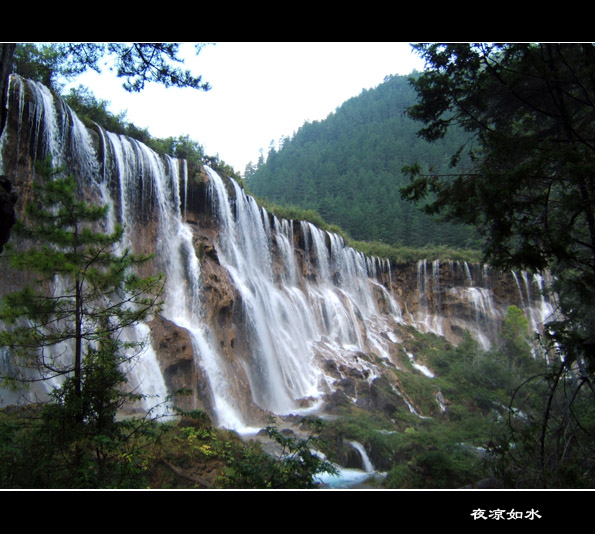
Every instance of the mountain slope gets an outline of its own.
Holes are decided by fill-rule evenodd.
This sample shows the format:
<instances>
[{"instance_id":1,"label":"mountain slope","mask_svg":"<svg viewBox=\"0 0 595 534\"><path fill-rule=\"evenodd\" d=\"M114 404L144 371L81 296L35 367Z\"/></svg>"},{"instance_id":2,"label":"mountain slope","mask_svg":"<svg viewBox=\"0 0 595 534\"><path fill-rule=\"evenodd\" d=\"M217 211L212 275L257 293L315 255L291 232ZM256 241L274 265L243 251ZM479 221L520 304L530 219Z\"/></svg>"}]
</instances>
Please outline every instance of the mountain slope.
<instances>
[{"instance_id":1,"label":"mountain slope","mask_svg":"<svg viewBox=\"0 0 595 534\"><path fill-rule=\"evenodd\" d=\"M439 143L429 144L417 138L416 131L420 126L403 114L414 101L415 93L404 76L386 77L384 83L349 100L323 121L306 123L277 149L271 148L265 162L262 158L255 167L249 166L246 173L246 183L253 194L273 202L293 205L316 210L329 222L340 226L355 239L421 247L432 243L457 247L470 247L474 237L470 229L441 222L420 212L417 207L401 200L399 190L407 180L401 172L402 166L419 161L447 172L449 159L464 139L462 134L456 134Z\"/></svg>"}]
</instances>

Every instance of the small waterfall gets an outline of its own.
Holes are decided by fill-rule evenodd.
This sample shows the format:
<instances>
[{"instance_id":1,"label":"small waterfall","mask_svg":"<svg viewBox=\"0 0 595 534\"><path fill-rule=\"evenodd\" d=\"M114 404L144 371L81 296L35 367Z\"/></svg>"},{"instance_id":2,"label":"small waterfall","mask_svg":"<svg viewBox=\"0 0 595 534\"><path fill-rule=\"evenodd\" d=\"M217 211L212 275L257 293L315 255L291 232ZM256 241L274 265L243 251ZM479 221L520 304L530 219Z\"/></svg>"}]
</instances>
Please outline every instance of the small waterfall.
<instances>
[{"instance_id":1,"label":"small waterfall","mask_svg":"<svg viewBox=\"0 0 595 534\"><path fill-rule=\"evenodd\" d=\"M421 372L421 373L430 378L434 378L435 376L433 372L425 366L421 364L419 364L415 361L415 357L412 353L408 352L406 352L409 359L414 368L415 368Z\"/></svg>"},{"instance_id":2,"label":"small waterfall","mask_svg":"<svg viewBox=\"0 0 595 534\"><path fill-rule=\"evenodd\" d=\"M521 308L529 320L531 331L537 332L554 316L554 308L544 291L547 284L543 275L524 272L492 273L488 265L471 265L467 262L450 262L448 275L453 281L441 287L440 262L436 260L432 262L431 273L426 259L417 262L417 283L418 311L415 317L416 326L423 331L447 337L453 327L469 331L485 350L489 350L497 337L499 326L505 317L507 307L516 301L513 295L507 295L503 301L502 296L496 297L496 289L493 285L495 277L507 285L505 277L510 275L517 289ZM462 317L461 310L466 310L466 317Z\"/></svg>"},{"instance_id":3,"label":"small waterfall","mask_svg":"<svg viewBox=\"0 0 595 534\"><path fill-rule=\"evenodd\" d=\"M325 487L330 489L351 488L367 481L372 477L381 477L386 474L377 473L365 449L361 443L352 440L346 442L357 451L361 459L363 469L347 468L336 465L337 472L336 476L325 473L316 476L316 480Z\"/></svg>"},{"instance_id":4,"label":"small waterfall","mask_svg":"<svg viewBox=\"0 0 595 534\"><path fill-rule=\"evenodd\" d=\"M441 390L438 390L435 397L436 401L438 404L440 408L441 412L443 412L443 413L447 411L446 402L443 394Z\"/></svg>"},{"instance_id":5,"label":"small waterfall","mask_svg":"<svg viewBox=\"0 0 595 534\"><path fill-rule=\"evenodd\" d=\"M421 326L425 325L427 326L429 314L428 303L428 296L427 273L426 274L427 267L427 263L425 259L423 260L419 260L417 264L417 288L419 307L419 311L417 312L416 319L417 323Z\"/></svg>"},{"instance_id":6,"label":"small waterfall","mask_svg":"<svg viewBox=\"0 0 595 534\"><path fill-rule=\"evenodd\" d=\"M441 312L440 306L439 287L439 263L437 260L432 263L432 273L430 277L428 273L427 260L419 260L417 266L417 273L419 308L416 318L417 327L424 332L430 332L440 336L444 336L444 318Z\"/></svg>"},{"instance_id":7,"label":"small waterfall","mask_svg":"<svg viewBox=\"0 0 595 534\"><path fill-rule=\"evenodd\" d=\"M362 460L362 465L366 473L371 473L375 471L374 467L371 462L363 445L356 441L347 441L351 446L358 451Z\"/></svg>"},{"instance_id":8,"label":"small waterfall","mask_svg":"<svg viewBox=\"0 0 595 534\"><path fill-rule=\"evenodd\" d=\"M293 227L289 220L280 220L274 216L274 233L277 246L281 256L283 269L281 275L281 282L285 285L294 287L298 285L298 276L294 245Z\"/></svg>"},{"instance_id":9,"label":"small waterfall","mask_svg":"<svg viewBox=\"0 0 595 534\"><path fill-rule=\"evenodd\" d=\"M440 291L440 260L434 260L432 263L432 274L433 286L433 290L437 299Z\"/></svg>"},{"instance_id":10,"label":"small waterfall","mask_svg":"<svg viewBox=\"0 0 595 534\"><path fill-rule=\"evenodd\" d=\"M528 313L528 318L530 323L530 327L532 331L537 331L538 324L534 308L532 305L533 299L531 284L529 279L529 275L526 271L522 271L521 275L523 280L526 298L527 304L526 310Z\"/></svg>"},{"instance_id":11,"label":"small waterfall","mask_svg":"<svg viewBox=\"0 0 595 534\"><path fill-rule=\"evenodd\" d=\"M126 330L123 334L123 338L129 342L138 342L142 344L141 350L130 359L123 364L124 370L137 392L143 394L140 401L142 413L150 412L151 416L161 419L167 419L171 414L171 408L167 399L167 390L161 373L157 356L150 339L150 330L147 324L141 322Z\"/></svg>"},{"instance_id":12,"label":"small waterfall","mask_svg":"<svg viewBox=\"0 0 595 534\"><path fill-rule=\"evenodd\" d=\"M513 271L511 273L518 291L519 299L521 307L528 319L530 328L532 332L538 332L544 324L552 320L555 315L555 308L546 296L546 287L544 275L535 272L532 276L527 272L523 270L520 274L521 281L517 272Z\"/></svg>"},{"instance_id":13,"label":"small waterfall","mask_svg":"<svg viewBox=\"0 0 595 534\"><path fill-rule=\"evenodd\" d=\"M466 277L468 287L473 285L473 280L469 266L468 262L464 261L463 263L464 270Z\"/></svg>"}]
</instances>

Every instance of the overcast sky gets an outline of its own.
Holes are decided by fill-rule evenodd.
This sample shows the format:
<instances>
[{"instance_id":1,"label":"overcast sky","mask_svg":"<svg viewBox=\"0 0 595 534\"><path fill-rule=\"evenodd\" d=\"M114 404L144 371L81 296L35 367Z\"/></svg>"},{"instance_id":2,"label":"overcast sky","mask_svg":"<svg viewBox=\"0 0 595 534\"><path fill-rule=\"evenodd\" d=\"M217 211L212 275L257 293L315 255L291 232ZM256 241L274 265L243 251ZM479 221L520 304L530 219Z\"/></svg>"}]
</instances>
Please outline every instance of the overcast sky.
<instances>
[{"instance_id":1,"label":"overcast sky","mask_svg":"<svg viewBox=\"0 0 595 534\"><path fill-rule=\"evenodd\" d=\"M107 73L99 74L89 72L76 81L91 88L96 97L111 101L110 111L117 113L127 109L126 119L138 126L147 128L153 137L162 137L187 135L204 146L206 154L217 155L242 174L249 161L257 162L261 148L266 155L271 141L277 142L282 136L291 137L304 122L324 119L346 100L380 84L389 74L408 74L414 69L422 70L423 64L408 43L275 43L236 42L207 45L196 57L192 43L184 44L186 66L195 74L200 74L213 88L208 92L186 89L166 89L156 84L150 84L142 92L130 94L122 89L121 82Z\"/></svg>"}]
</instances>

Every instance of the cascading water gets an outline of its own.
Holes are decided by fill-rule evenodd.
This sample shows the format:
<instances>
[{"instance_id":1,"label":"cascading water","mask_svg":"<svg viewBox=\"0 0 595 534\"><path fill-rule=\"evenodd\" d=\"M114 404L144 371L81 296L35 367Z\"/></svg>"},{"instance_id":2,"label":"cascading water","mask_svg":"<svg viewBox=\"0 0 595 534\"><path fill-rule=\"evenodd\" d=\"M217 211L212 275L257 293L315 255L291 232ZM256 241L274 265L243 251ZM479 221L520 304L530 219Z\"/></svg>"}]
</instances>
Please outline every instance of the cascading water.
<instances>
[{"instance_id":1,"label":"cascading water","mask_svg":"<svg viewBox=\"0 0 595 534\"><path fill-rule=\"evenodd\" d=\"M417 281L418 311L415 317L415 324L420 330L448 337L452 329L468 330L486 351L490 349L498 333L498 327L505 318L507 306L514 303L520 307L529 320L531 331L536 332L543 328L544 323L553 318L554 308L543 292L546 284L542 275L523 272L519 275L515 272L510 273L518 292L518 300L507 294L507 302L497 304L495 300L495 289L492 285L493 278L488 265L471 265L466 262L450 262L447 272L453 278L442 288L439 260L432 263L431 273L426 260L420 260L417 265ZM466 317L452 311L457 308L466 310Z\"/></svg>"},{"instance_id":2,"label":"cascading water","mask_svg":"<svg viewBox=\"0 0 595 534\"><path fill-rule=\"evenodd\" d=\"M362 444L358 442L354 441L348 441L349 444L358 451L362 460L362 465L365 472L370 473L374 471L374 467L368 456L366 451Z\"/></svg>"},{"instance_id":3,"label":"cascading water","mask_svg":"<svg viewBox=\"0 0 595 534\"><path fill-rule=\"evenodd\" d=\"M263 408L278 413L287 413L297 408L295 399L316 395L316 379L310 359L307 342L311 327L304 313L307 309L295 286L278 286L273 278L272 259L269 239L262 213L252 198L245 195L234 181L234 211L225 185L217 173L207 168L211 186L210 193L221 226L217 241L220 260L231 276L241 296L247 325L255 339L248 374L254 401Z\"/></svg>"},{"instance_id":4,"label":"cascading water","mask_svg":"<svg viewBox=\"0 0 595 534\"><path fill-rule=\"evenodd\" d=\"M13 77L13 90L17 90L19 103L24 102L26 90L33 94L29 103L29 139L21 139L21 127L17 135L16 148L22 142L30 142L35 159L49 156L54 169L66 165L70 171L76 174L80 185L84 186L85 194L113 206L113 199L107 197L107 190L99 173L100 165L88 131L72 111L60 100L55 100L50 91L41 84ZM156 407L162 405L167 395L166 388L160 373L155 353L149 343L145 350L139 353L135 359L136 364L129 369L131 387L144 394L143 410L152 412L156 415L165 415L167 409ZM142 341L147 339L148 331L147 325L140 323L134 328L127 329L121 333L125 341ZM114 224L114 215L112 209L105 230L112 231ZM3 132L2 146L6 147L9 133ZM58 384L53 380L49 380L46 385L47 390ZM58 290L63 281L56 278L53 283ZM23 113L26 106L19 104L19 113ZM24 121L19 121L24 126L28 124Z\"/></svg>"},{"instance_id":5,"label":"cascading water","mask_svg":"<svg viewBox=\"0 0 595 534\"><path fill-rule=\"evenodd\" d=\"M352 468L347 468L336 465L337 474L322 473L314 478L324 487L332 489L349 488L363 484L372 477L382 478L387 473L377 473L365 449L361 443L351 440L345 442L358 452L361 459L362 469Z\"/></svg>"},{"instance_id":6,"label":"cascading water","mask_svg":"<svg viewBox=\"0 0 595 534\"><path fill-rule=\"evenodd\" d=\"M200 265L194 248L192 232L182 219L180 185L187 186L186 166L174 158L165 157L165 162L146 146L134 140L106 132L110 150L106 150L111 156L119 197L110 201L120 205L120 220L129 224L124 238L129 246L143 231L142 224L143 214L151 213L151 207L155 207L157 224L155 240L155 255L158 267L165 275L166 282L163 315L175 324L187 330L190 334L197 359L210 381L213 404L220 425L238 430L247 430L234 406L234 400L226 385L222 366L203 320L200 302L201 292ZM154 369L154 373L161 375L160 370ZM143 191L140 200L138 191Z\"/></svg>"},{"instance_id":7,"label":"cascading water","mask_svg":"<svg viewBox=\"0 0 595 534\"><path fill-rule=\"evenodd\" d=\"M292 222L269 217L235 182L225 183L218 174L207 168L209 179L209 199L219 225L216 241L218 259L229 274L240 296L248 357L241 362L249 381L252 400L258 407L279 414L295 412L302 407L313 409L334 379L320 371L321 358L345 359L351 366L354 354L371 348L387 358L388 347L374 297L374 284L381 287L392 311L398 315L399 307L385 288L368 277L376 272L377 262L346 246L339 236L325 232L308 223L301 223L302 235L312 248L306 259L314 268L315 276L305 279L298 271ZM244 432L251 430L233 387L230 365L218 349L214 333L204 317L200 259L194 246L192 229L183 220L187 204L188 175L184 162L158 155L138 141L97 128L98 148L94 146L89 132L63 102L57 100L41 85L15 78L22 102L25 89L34 103L30 122L34 131L35 158L49 153L54 163L74 166L80 183L92 199L111 206L105 230L112 230L117 222L126 226L121 247L144 253L143 242L150 242L149 251L155 253L155 268L166 275L163 316L190 333L196 362L208 380L212 404L218 424ZM142 391L163 401L167 394L147 324L142 323L125 334L130 338L147 340L146 351L130 372ZM356 364L372 379L375 375L373 366L363 360Z\"/></svg>"},{"instance_id":8,"label":"cascading water","mask_svg":"<svg viewBox=\"0 0 595 534\"><path fill-rule=\"evenodd\" d=\"M311 399L308 408L314 409L329 379L320 369L316 356L332 353L334 358L364 350L367 342L386 352L385 342L365 324L378 314L368 275L365 256L347 247L338 236L325 232L306 222L299 224L306 244L306 260L316 274L312 279L298 276L291 221L274 219L271 226L268 214L258 208L255 202L234 181L232 199L223 181L214 171L207 169L213 206L221 225L216 240L220 262L231 275L240 294L246 323L255 340L249 364L249 375L253 400L262 408L281 414L299 411L299 400ZM275 275L274 263L280 262L280 281ZM273 247L280 251L274 258ZM393 302L394 310L399 307Z\"/></svg>"},{"instance_id":9,"label":"cascading water","mask_svg":"<svg viewBox=\"0 0 595 534\"><path fill-rule=\"evenodd\" d=\"M425 260L418 262L415 314L404 314L393 295L395 276L389 261L369 257L345 245L342 238L306 222L294 222L269 215L234 180L227 180L205 167L206 201L218 228L212 238L217 262L233 285L234 329L238 331L231 355L223 350L220 333L205 312L204 258L199 250L197 228L187 222L187 211L198 209L189 202L190 188L197 185L189 178L186 162L158 155L140 142L96 128L93 137L71 110L39 84L13 77L17 115L29 117L19 122L16 145L28 143L36 159L49 152L55 163L72 166L88 197L111 207L106 232L120 222L126 227L121 249L130 248L139 253L154 252L154 270L166 274L163 316L190 336L196 368L203 370L213 414L219 425L244 433L254 431L259 424L251 416L246 400L263 410L284 414L317 409L338 380L337 370L349 369L371 383L381 372L369 354L391 361L399 342L393 326L405 323L445 336L455 324L487 339L487 323L502 316L495 303L487 266L478 274L466 263L448 264L434 261L430 267ZM146 350L130 372L134 383L159 403L169 395L160 369L159 348L154 346L148 322L126 332L130 339L146 339ZM535 307L536 290L525 277L518 284L524 291L525 309L540 310L531 323L537 325L551 308L543 296ZM458 323L444 317L444 309L454 300L468 315ZM442 276L458 269L462 274L462 281L446 283ZM239 374L246 377L247 387L240 383ZM0 147L9 146L4 135ZM544 281L534 277L533 286Z\"/></svg>"},{"instance_id":10,"label":"cascading water","mask_svg":"<svg viewBox=\"0 0 595 534\"><path fill-rule=\"evenodd\" d=\"M427 260L419 260L417 266L418 298L418 310L415 320L417 327L424 332L431 332L441 336L444 334L443 316L440 309L439 268L439 261L434 261L432 265L432 275L428 276L428 271Z\"/></svg>"}]
</instances>

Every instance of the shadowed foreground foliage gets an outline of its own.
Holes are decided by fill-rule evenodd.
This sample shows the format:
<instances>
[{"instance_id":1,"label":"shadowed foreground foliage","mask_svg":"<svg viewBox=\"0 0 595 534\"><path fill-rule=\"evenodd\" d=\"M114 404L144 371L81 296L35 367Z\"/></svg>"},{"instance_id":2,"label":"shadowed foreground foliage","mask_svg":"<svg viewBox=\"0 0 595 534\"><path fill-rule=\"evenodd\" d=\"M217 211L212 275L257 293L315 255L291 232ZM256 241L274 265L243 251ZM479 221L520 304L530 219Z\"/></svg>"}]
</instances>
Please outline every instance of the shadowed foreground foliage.
<instances>
[{"instance_id":1,"label":"shadowed foreground foliage","mask_svg":"<svg viewBox=\"0 0 595 534\"><path fill-rule=\"evenodd\" d=\"M77 488L139 489L143 488L168 489L312 489L318 487L315 476L323 472L335 472L334 466L311 450L317 441L316 435L322 427L320 421L304 421L312 433L306 438L285 436L275 427L266 427L266 434L278 451L273 454L265 451L260 441L243 442L235 433L214 427L205 414L199 411L184 414L175 422L162 422L140 419L132 419L118 422L120 440L109 440L106 436L83 439L79 436L77 447L80 458L75 471L70 460L74 450L58 406L52 405L3 410L0 414L0 488L70 489ZM102 452L101 463L97 458L98 445Z\"/></svg>"}]
</instances>

